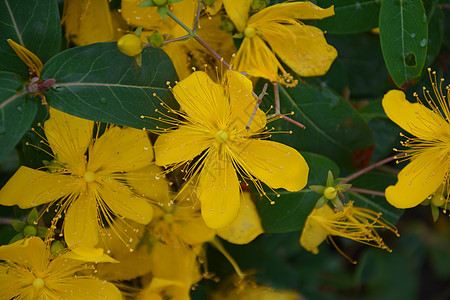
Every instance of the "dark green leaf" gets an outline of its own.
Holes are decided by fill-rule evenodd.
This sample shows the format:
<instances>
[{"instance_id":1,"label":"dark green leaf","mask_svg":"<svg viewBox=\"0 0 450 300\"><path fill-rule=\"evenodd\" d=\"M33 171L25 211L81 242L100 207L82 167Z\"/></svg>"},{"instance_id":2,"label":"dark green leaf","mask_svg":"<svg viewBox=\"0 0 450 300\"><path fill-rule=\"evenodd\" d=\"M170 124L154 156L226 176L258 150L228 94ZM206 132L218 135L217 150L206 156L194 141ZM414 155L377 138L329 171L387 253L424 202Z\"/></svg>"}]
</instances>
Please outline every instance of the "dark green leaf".
<instances>
[{"instance_id":1,"label":"dark green leaf","mask_svg":"<svg viewBox=\"0 0 450 300\"><path fill-rule=\"evenodd\" d=\"M277 233L284 232L297 231L301 230L306 218L314 207L321 195L308 189L297 192L290 192L279 190L277 191L280 197L277 197L275 193L266 191L270 200L276 203L271 205L269 200L265 198L255 200L260 215L265 232ZM335 175L339 175L339 169L334 162L322 156L315 154L301 152L309 166L310 170L308 181L308 185L319 184L326 182L328 170L331 170Z\"/></svg>"},{"instance_id":2,"label":"dark green leaf","mask_svg":"<svg viewBox=\"0 0 450 300\"><path fill-rule=\"evenodd\" d=\"M11 221L11 224L15 231L16 230L18 232L22 232L22 231L25 227L27 224L23 222L19 221L13 221L15 220Z\"/></svg>"},{"instance_id":3,"label":"dark green leaf","mask_svg":"<svg viewBox=\"0 0 450 300\"><path fill-rule=\"evenodd\" d=\"M17 234L9 241L9 244L11 244L17 241L21 240L25 238L24 234L21 232Z\"/></svg>"},{"instance_id":4,"label":"dark green leaf","mask_svg":"<svg viewBox=\"0 0 450 300\"><path fill-rule=\"evenodd\" d=\"M33 208L29 214L27 220L27 224L32 225L36 225L39 216L38 212L36 208Z\"/></svg>"},{"instance_id":5,"label":"dark green leaf","mask_svg":"<svg viewBox=\"0 0 450 300\"><path fill-rule=\"evenodd\" d=\"M425 66L431 65L436 58L440 51L443 42L444 34L444 13L436 2L433 0L431 4L424 6L427 12L428 24L428 46L426 59Z\"/></svg>"},{"instance_id":6,"label":"dark green leaf","mask_svg":"<svg viewBox=\"0 0 450 300\"><path fill-rule=\"evenodd\" d=\"M32 122L37 110L37 104L34 100L29 98L21 89L22 83L16 74L8 72L0 72L0 145L0 162L4 159L19 141Z\"/></svg>"},{"instance_id":7,"label":"dark green leaf","mask_svg":"<svg viewBox=\"0 0 450 300\"><path fill-rule=\"evenodd\" d=\"M37 236L42 237L40 238L45 238L47 236L49 229L44 227L37 227Z\"/></svg>"},{"instance_id":8,"label":"dark green leaf","mask_svg":"<svg viewBox=\"0 0 450 300\"><path fill-rule=\"evenodd\" d=\"M52 89L46 92L47 99L50 105L69 114L92 120L117 124L138 128L149 128L155 125L164 126L162 122L141 118L141 116L156 118L161 116L155 109L162 109L159 99L152 94L155 94L172 108L178 108L167 86L167 81L174 82L176 78L176 73L168 56L161 49L145 49L142 53L142 67L135 66L134 59L123 54L118 50L115 42L109 43L99 43L70 49L62 52L55 56L44 66L42 78L56 78L56 83Z\"/></svg>"},{"instance_id":9,"label":"dark green leaf","mask_svg":"<svg viewBox=\"0 0 450 300\"><path fill-rule=\"evenodd\" d=\"M428 20L421 0L383 0L380 12L380 40L384 59L390 74L396 85L400 87L408 81L421 75L424 65L429 41L428 38Z\"/></svg>"},{"instance_id":10,"label":"dark green leaf","mask_svg":"<svg viewBox=\"0 0 450 300\"><path fill-rule=\"evenodd\" d=\"M324 9L334 4L335 15L324 19L317 22L317 26L331 34L347 34L364 32L376 27L378 27L378 22L381 0L362 0L358 1L352 0L341 0L337 1L329 0L318 0L316 4Z\"/></svg>"},{"instance_id":11,"label":"dark green leaf","mask_svg":"<svg viewBox=\"0 0 450 300\"><path fill-rule=\"evenodd\" d=\"M288 131L292 131L292 134L274 134L272 138L283 143L302 151L308 151L327 156L340 165L346 168L351 168L353 163L352 159L357 151L367 148L374 143L370 129L354 108L345 100L328 89L320 89L316 87L303 84L300 84L294 88L287 88L280 85L280 91L281 113L287 113L292 111L295 113L292 118L306 126L305 130L300 129L299 127L284 120L275 121L273 125L277 130ZM269 105L274 103L273 96L273 91L268 96L264 98L264 105Z\"/></svg>"},{"instance_id":12,"label":"dark green leaf","mask_svg":"<svg viewBox=\"0 0 450 300\"><path fill-rule=\"evenodd\" d=\"M22 62L9 45L6 40L11 39L23 46L38 56L43 63L60 51L61 45L61 32L60 19L56 0L37 0L33 1L25 0L0 0L0 35L3 39L0 39L0 69L17 73L21 75L23 79L28 79L28 67Z\"/></svg>"}]
</instances>

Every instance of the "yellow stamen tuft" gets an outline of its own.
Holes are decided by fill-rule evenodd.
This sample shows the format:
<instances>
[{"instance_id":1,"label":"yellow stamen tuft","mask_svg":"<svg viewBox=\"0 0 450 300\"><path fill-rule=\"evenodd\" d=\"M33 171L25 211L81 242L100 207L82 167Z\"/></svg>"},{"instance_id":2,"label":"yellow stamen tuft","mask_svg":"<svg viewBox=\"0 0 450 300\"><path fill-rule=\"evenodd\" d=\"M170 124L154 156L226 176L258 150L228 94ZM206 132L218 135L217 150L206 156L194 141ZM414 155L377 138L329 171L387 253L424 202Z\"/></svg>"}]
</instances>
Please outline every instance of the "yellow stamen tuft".
<instances>
[{"instance_id":1,"label":"yellow stamen tuft","mask_svg":"<svg viewBox=\"0 0 450 300\"><path fill-rule=\"evenodd\" d=\"M228 138L228 134L224 131L220 130L221 131L216 132L215 137L216 141L220 143L222 143L226 142Z\"/></svg>"},{"instance_id":2,"label":"yellow stamen tuft","mask_svg":"<svg viewBox=\"0 0 450 300\"><path fill-rule=\"evenodd\" d=\"M45 285L44 280L40 278L35 278L32 284L35 289L38 290L42 289Z\"/></svg>"},{"instance_id":3,"label":"yellow stamen tuft","mask_svg":"<svg viewBox=\"0 0 450 300\"><path fill-rule=\"evenodd\" d=\"M94 172L90 171L86 171L88 172L85 172L84 176L84 180L89 183L93 182L94 181L96 177Z\"/></svg>"}]
</instances>

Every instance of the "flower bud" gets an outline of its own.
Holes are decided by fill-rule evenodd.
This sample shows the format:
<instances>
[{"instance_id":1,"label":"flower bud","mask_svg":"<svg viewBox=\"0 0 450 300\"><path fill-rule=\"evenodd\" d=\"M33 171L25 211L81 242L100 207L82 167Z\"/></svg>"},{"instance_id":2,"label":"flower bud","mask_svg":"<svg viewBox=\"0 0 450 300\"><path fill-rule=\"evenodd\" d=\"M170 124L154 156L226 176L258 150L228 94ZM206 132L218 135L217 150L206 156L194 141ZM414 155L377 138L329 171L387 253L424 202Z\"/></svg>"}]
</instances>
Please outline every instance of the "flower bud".
<instances>
[{"instance_id":1,"label":"flower bud","mask_svg":"<svg viewBox=\"0 0 450 300\"><path fill-rule=\"evenodd\" d=\"M117 46L120 51L126 55L133 57L140 54L143 48L142 42L141 41L139 37L134 34L126 34L119 39L117 43Z\"/></svg>"},{"instance_id":2,"label":"flower bud","mask_svg":"<svg viewBox=\"0 0 450 300\"><path fill-rule=\"evenodd\" d=\"M159 6L165 5L167 4L167 0L153 0L153 3Z\"/></svg>"},{"instance_id":3,"label":"flower bud","mask_svg":"<svg viewBox=\"0 0 450 300\"><path fill-rule=\"evenodd\" d=\"M26 225L23 231L24 236L27 237L36 236L37 232L37 230L35 226L31 225L27 225L27 227Z\"/></svg>"},{"instance_id":4,"label":"flower bud","mask_svg":"<svg viewBox=\"0 0 450 300\"><path fill-rule=\"evenodd\" d=\"M155 47L159 48L160 47L164 44L164 39L163 35L157 32L154 32L148 39L150 44Z\"/></svg>"},{"instance_id":5,"label":"flower bud","mask_svg":"<svg viewBox=\"0 0 450 300\"><path fill-rule=\"evenodd\" d=\"M251 5L252 10L260 10L266 7L269 3L269 1L265 0L253 0L252 4Z\"/></svg>"},{"instance_id":6,"label":"flower bud","mask_svg":"<svg viewBox=\"0 0 450 300\"><path fill-rule=\"evenodd\" d=\"M52 254L57 255L65 248L64 244L60 241L56 240L51 245L50 250Z\"/></svg>"},{"instance_id":7,"label":"flower bud","mask_svg":"<svg viewBox=\"0 0 450 300\"><path fill-rule=\"evenodd\" d=\"M337 192L336 188L332 187L328 187L324 190L324 194L325 198L329 199L329 200L333 199L337 196Z\"/></svg>"}]
</instances>

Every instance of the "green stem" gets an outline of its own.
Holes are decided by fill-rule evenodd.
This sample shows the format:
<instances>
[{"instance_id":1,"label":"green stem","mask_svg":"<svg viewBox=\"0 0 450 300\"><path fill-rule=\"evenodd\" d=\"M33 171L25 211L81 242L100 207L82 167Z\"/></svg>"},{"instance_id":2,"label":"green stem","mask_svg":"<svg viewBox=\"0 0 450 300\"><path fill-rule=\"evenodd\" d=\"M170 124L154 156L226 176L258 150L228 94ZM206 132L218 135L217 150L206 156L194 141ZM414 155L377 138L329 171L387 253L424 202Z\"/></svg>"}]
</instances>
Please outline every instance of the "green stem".
<instances>
[{"instance_id":1,"label":"green stem","mask_svg":"<svg viewBox=\"0 0 450 300\"><path fill-rule=\"evenodd\" d=\"M197 34L187 26L180 20L169 10L167 13L167 15L171 18L178 24L182 27L188 32L190 36L194 37Z\"/></svg>"},{"instance_id":2,"label":"green stem","mask_svg":"<svg viewBox=\"0 0 450 300\"><path fill-rule=\"evenodd\" d=\"M233 267L240 278L244 278L246 276L245 275L241 270L237 263L233 258L226 250L221 243L217 238L215 238L209 242L220 252L224 255L224 256L230 263Z\"/></svg>"}]
</instances>

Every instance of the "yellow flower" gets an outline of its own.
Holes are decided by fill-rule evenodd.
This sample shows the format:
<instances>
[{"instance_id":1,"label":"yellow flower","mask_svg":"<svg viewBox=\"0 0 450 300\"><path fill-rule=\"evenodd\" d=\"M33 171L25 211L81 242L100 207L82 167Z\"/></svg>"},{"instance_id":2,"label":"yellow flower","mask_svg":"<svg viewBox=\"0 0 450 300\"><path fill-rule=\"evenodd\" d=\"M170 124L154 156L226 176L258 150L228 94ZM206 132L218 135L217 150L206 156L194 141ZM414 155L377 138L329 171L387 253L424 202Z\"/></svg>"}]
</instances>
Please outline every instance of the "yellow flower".
<instances>
[{"instance_id":1,"label":"yellow flower","mask_svg":"<svg viewBox=\"0 0 450 300\"><path fill-rule=\"evenodd\" d=\"M432 87L433 86L434 99L429 91L424 88L424 100L432 109L425 107L415 92L417 103L409 103L402 91L396 90L389 91L383 98L383 107L388 117L402 128L415 137L408 137L403 145L411 149L401 150L406 153L411 162L398 174L398 181L395 186L389 186L385 192L387 201L394 206L400 208L410 208L416 206L429 197L436 195L444 200L443 191L448 191L450 163L450 126L449 122L450 112L448 102L448 86L447 89L447 97L443 95L442 87L443 79L438 83L433 71ZM448 202L449 193L448 192L444 203Z\"/></svg>"},{"instance_id":2,"label":"yellow flower","mask_svg":"<svg viewBox=\"0 0 450 300\"><path fill-rule=\"evenodd\" d=\"M122 28L126 29L126 25L117 11L110 11L109 5L109 1L105 0L65 0L62 21L65 25L66 39L79 46L100 42L115 41L123 34Z\"/></svg>"},{"instance_id":3,"label":"yellow flower","mask_svg":"<svg viewBox=\"0 0 450 300\"><path fill-rule=\"evenodd\" d=\"M1 299L89 299L93 300L100 299L122 299L120 291L112 284L108 282L96 279L91 276L84 276L76 273L91 268L84 261L75 259L77 256L69 252L65 253L53 258L49 247L39 238L34 237L24 240L20 240L13 244L0 247L0 268L0 283Z\"/></svg>"},{"instance_id":4,"label":"yellow flower","mask_svg":"<svg viewBox=\"0 0 450 300\"><path fill-rule=\"evenodd\" d=\"M141 168L149 164L153 158L152 146L144 131L129 128L109 127L101 137L92 138L93 134L94 122L69 115L50 107L50 119L45 122L44 127L47 141L54 154L55 158L47 172L22 166L7 183L0 192L0 205L18 205L22 208L34 207L45 203L56 204L56 218L60 218L65 214L63 229L65 239L69 247L80 255L99 256L103 253L103 249L94 249L105 221L119 236L126 236L126 218L145 225L152 219L153 209L146 199L135 196L130 189L121 182L127 178L126 172Z\"/></svg>"},{"instance_id":5,"label":"yellow flower","mask_svg":"<svg viewBox=\"0 0 450 300\"><path fill-rule=\"evenodd\" d=\"M337 211L332 209L327 205L312 211L308 217L304 226L300 239L300 244L307 250L315 254L319 253L318 246L329 236L338 236L346 238L372 246L378 247L384 249L390 250L375 230L381 228L388 229L398 235L396 228L392 225L380 218L382 213L377 213L368 209L353 206L353 202L349 202L344 207L344 211Z\"/></svg>"},{"instance_id":6,"label":"yellow flower","mask_svg":"<svg viewBox=\"0 0 450 300\"><path fill-rule=\"evenodd\" d=\"M327 43L321 30L313 26L300 23L298 19L308 20L321 19L334 15L334 7L322 9L310 2L289 2L277 4L263 9L249 18L248 13L251 0L240 1L224 0L223 3L230 18L235 24L238 31L244 34L244 38L236 56L234 63L238 71L245 72L250 76L261 77L289 85L296 84L291 75L287 73L277 58L277 56L296 73L302 76L318 76L326 73L337 55L336 49Z\"/></svg>"},{"instance_id":7,"label":"yellow flower","mask_svg":"<svg viewBox=\"0 0 450 300\"><path fill-rule=\"evenodd\" d=\"M233 277L229 277L222 283L218 291L212 293L211 300L298 300L303 298L295 291L281 290L276 290L270 287L257 285L256 283L248 279L245 279Z\"/></svg>"},{"instance_id":8,"label":"yellow flower","mask_svg":"<svg viewBox=\"0 0 450 300\"><path fill-rule=\"evenodd\" d=\"M201 205L202 216L208 226L215 229L221 229L231 224L238 214L240 203L240 187L238 173L245 180L252 180L261 191L260 179L273 189L284 188L290 191L298 191L306 185L309 168L303 157L294 149L279 143L262 139L265 135L266 118L265 113L258 109L249 129L246 126L255 107L256 101L252 95L252 82L236 71L227 71L226 81L221 84L214 83L204 72L195 72L177 84L173 89L173 94L185 113L178 112L187 121L168 120L174 124L180 124L177 129L161 134L155 144L155 160L157 165L175 168L186 163L186 178L198 178L198 192Z\"/></svg>"}]
</instances>

